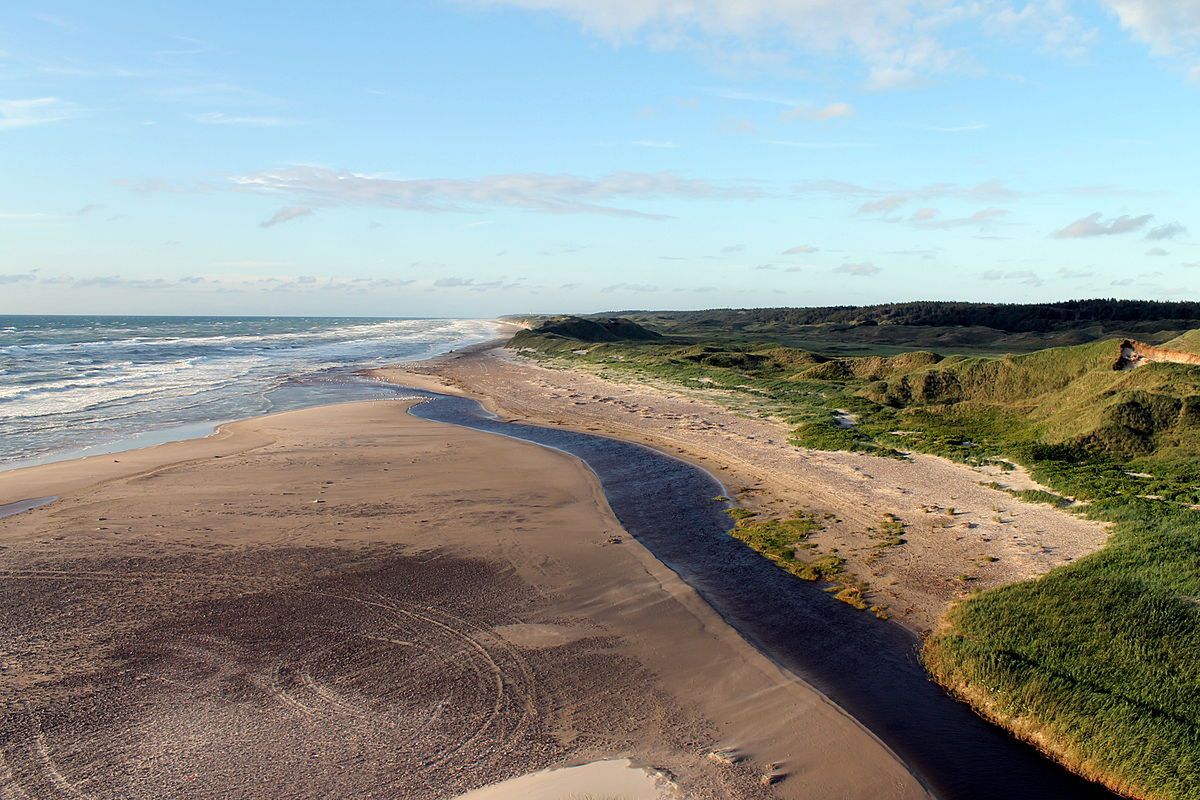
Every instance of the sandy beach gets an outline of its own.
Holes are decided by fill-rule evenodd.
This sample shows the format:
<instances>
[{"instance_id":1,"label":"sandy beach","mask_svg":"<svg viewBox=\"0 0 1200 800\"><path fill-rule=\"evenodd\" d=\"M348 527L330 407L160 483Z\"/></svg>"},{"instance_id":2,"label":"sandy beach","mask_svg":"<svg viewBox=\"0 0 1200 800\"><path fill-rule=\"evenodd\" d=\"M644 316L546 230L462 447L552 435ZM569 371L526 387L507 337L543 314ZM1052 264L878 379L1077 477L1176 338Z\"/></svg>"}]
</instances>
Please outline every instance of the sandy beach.
<instances>
[{"instance_id":1,"label":"sandy beach","mask_svg":"<svg viewBox=\"0 0 1200 800\"><path fill-rule=\"evenodd\" d=\"M889 751L844 713L751 648L690 589L619 528L592 474L576 459L534 445L412 418L405 402L385 401L322 407L233 423L208 439L0 473L0 505L53 496L54 502L0 519L0 580L4 593L0 680L7 723L0 734L0 797L447 798L541 769L623 758L668 778L686 798L917 798L926 793Z\"/></svg>"},{"instance_id":2,"label":"sandy beach","mask_svg":"<svg viewBox=\"0 0 1200 800\"><path fill-rule=\"evenodd\" d=\"M1105 526L1044 505L1024 501L987 485L994 481L1011 490L1037 487L1021 469L1010 472L976 470L938 457L916 454L905 460L797 448L789 443L789 425L758 413L734 393L685 389L648 381L619 381L579 368L550 367L491 343L432 360L370 372L375 377L404 385L472 396L505 418L602 433L644 443L693 462L718 475L739 505L764 514L789 515L800 509L821 519L825 529L810 539L823 551L845 557L848 571L869 588L872 601L887 606L889 615L921 634L931 630L952 601L970 592L1033 578L1103 547L1108 535ZM903 545L880 547L880 531L891 519L903 525Z\"/></svg>"}]
</instances>

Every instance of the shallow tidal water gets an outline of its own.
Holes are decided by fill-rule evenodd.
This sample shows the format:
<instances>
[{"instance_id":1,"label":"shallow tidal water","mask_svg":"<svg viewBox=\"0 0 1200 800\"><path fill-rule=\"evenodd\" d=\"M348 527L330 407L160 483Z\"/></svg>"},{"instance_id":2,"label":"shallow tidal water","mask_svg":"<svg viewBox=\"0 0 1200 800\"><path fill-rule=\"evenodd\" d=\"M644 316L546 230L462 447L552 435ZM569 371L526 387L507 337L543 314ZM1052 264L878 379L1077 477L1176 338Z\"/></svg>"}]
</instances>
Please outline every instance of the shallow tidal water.
<instances>
[{"instance_id":1,"label":"shallow tidal water","mask_svg":"<svg viewBox=\"0 0 1200 800\"><path fill-rule=\"evenodd\" d=\"M619 798L623 800L673 800L679 796L667 783L650 772L636 767L627 758L593 762L577 766L541 771L522 776L458 796L455 800L559 800L579 798Z\"/></svg>"},{"instance_id":2,"label":"shallow tidal water","mask_svg":"<svg viewBox=\"0 0 1200 800\"><path fill-rule=\"evenodd\" d=\"M944 800L1063 800L1117 797L1103 787L1077 777L953 699L929 679L918 658L919 640L899 624L880 621L831 598L819 585L794 579L732 536L725 504L713 500L726 492L713 476L697 467L641 445L567 430L500 421L472 400L404 389L405 393L431 398L410 410L414 416L513 437L563 451L581 459L597 474L613 511L627 531L698 592L730 624L763 653L825 694L889 746L936 795Z\"/></svg>"}]
</instances>

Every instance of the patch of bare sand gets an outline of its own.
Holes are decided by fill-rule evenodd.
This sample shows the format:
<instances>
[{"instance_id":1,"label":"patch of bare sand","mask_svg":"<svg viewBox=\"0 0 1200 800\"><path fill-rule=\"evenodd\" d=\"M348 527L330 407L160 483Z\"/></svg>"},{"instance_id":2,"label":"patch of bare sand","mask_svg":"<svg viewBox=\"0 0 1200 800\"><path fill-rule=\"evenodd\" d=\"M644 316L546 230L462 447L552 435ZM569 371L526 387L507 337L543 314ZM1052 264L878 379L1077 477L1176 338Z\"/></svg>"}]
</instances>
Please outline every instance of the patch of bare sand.
<instances>
[{"instance_id":1,"label":"patch of bare sand","mask_svg":"<svg viewBox=\"0 0 1200 800\"><path fill-rule=\"evenodd\" d=\"M445 798L548 767L622 757L671 774L689 797L768 797L917 798L925 793L889 751L836 708L746 645L699 597L634 541L608 542L618 528L591 473L577 460L533 445L411 418L404 403L378 402L299 411L230 425L210 439L0 474L0 504L57 494L58 501L0 520L0 698L6 714L0 733L0 797L85 797L305 798L314 797ZM767 771L787 778L770 788L759 783ZM726 748L744 759L708 758L709 752Z\"/></svg>"},{"instance_id":2,"label":"patch of bare sand","mask_svg":"<svg viewBox=\"0 0 1200 800\"><path fill-rule=\"evenodd\" d=\"M811 538L821 550L845 557L849 571L869 584L873 601L888 606L890 613L920 633L929 632L951 601L971 591L1033 578L1103 547L1108 535L1105 526L980 485L996 480L1015 489L1035 486L1021 471L999 478L941 458L917 454L906 460L803 449L789 444L789 427L779 420L751 415L735 395L709 390L688 390L645 382L617 382L579 368L548 368L509 351L492 347L372 373L383 379L420 388L470 394L502 416L608 434L639 441L694 461L717 474L742 506L765 513L786 515L800 509L815 513L827 527ZM885 514L894 515L903 525L903 544L886 546Z\"/></svg>"}]
</instances>

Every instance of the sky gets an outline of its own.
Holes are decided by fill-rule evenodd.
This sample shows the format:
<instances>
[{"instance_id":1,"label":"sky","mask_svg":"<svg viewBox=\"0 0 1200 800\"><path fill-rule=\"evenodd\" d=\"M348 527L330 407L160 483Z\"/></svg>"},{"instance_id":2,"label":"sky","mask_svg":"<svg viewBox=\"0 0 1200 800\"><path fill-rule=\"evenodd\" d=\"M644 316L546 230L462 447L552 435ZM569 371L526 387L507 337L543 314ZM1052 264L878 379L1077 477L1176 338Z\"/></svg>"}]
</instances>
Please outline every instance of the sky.
<instances>
[{"instance_id":1,"label":"sky","mask_svg":"<svg viewBox=\"0 0 1200 800\"><path fill-rule=\"evenodd\" d=\"M406 0L402 2L8 2L0 10L0 313L253 314L482 317L506 313L850 304L926 299L1027 302L1080 298L1200 299L1200 0Z\"/></svg>"}]
</instances>

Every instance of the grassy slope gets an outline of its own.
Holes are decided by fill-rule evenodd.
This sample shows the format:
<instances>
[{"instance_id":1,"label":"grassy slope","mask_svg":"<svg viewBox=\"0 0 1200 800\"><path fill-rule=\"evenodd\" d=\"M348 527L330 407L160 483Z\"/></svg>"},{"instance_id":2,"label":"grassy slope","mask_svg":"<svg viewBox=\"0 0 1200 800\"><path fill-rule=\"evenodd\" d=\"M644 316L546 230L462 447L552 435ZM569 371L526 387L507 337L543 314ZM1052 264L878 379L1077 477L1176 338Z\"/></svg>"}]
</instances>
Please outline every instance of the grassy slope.
<instances>
[{"instance_id":1,"label":"grassy slope","mask_svg":"<svg viewBox=\"0 0 1200 800\"><path fill-rule=\"evenodd\" d=\"M1196 329L1188 332L1168 341L1161 346L1168 349L1178 350L1195 354L1200 354L1200 329Z\"/></svg>"},{"instance_id":2,"label":"grassy slope","mask_svg":"<svg viewBox=\"0 0 1200 800\"><path fill-rule=\"evenodd\" d=\"M1029 352L1049 347L1077 345L1108 338L1134 338L1157 344L1196 326L1200 307L1194 303L1115 302L1107 299L1061 303L1025 305L917 302L858 307L752 309L713 309L705 311L636 311L623 313L633 320L668 334L746 343L768 340L793 347L847 355L896 354L917 349L932 349L944 354L993 354Z\"/></svg>"},{"instance_id":3,"label":"grassy slope","mask_svg":"<svg viewBox=\"0 0 1200 800\"><path fill-rule=\"evenodd\" d=\"M791 420L798 444L829 449L853 449L889 454L898 449L918 449L976 463L1002 458L1020 461L1057 492L1089 501L1087 514L1115 523L1108 548L1044 578L976 595L958 604L924 648L929 671L943 684L1015 732L1034 741L1074 769L1142 798L1200 798L1200 512L1189 507L1200 503L1200 368L1158 363L1127 372L1112 371L1116 341L997 358L910 354L896 358L833 359L773 346L669 343L593 345L585 355L570 355L570 344L545 342L539 348L600 365L621 375L642 374L694 386L723 386L750 403ZM856 429L838 428L832 413L841 407L860 416ZM1200 332L1181 337L1184 346L1200 342Z\"/></svg>"}]
</instances>

